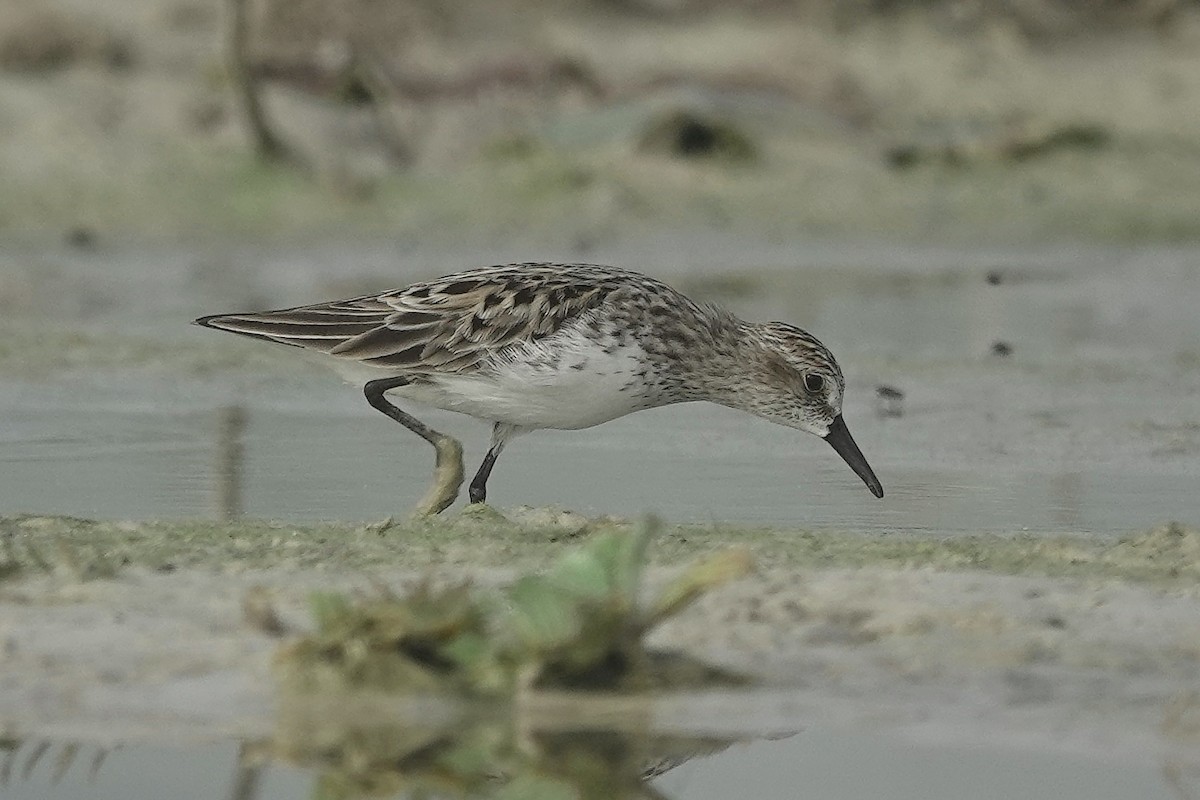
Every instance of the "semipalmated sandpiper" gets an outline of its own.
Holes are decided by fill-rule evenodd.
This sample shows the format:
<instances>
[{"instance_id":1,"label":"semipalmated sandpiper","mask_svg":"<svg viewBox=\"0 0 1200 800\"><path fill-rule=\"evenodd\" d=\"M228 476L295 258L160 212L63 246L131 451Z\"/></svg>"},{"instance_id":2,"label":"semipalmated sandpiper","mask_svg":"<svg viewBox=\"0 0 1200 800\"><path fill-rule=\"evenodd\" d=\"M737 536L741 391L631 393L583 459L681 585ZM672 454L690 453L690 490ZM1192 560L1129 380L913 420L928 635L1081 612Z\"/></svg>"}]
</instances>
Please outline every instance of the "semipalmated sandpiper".
<instances>
[{"instance_id":1,"label":"semipalmated sandpiper","mask_svg":"<svg viewBox=\"0 0 1200 800\"><path fill-rule=\"evenodd\" d=\"M492 443L469 486L470 502L484 502L488 477L505 445L516 435L542 428L582 429L643 409L690 401L710 401L823 437L879 498L883 488L851 436L841 414L845 379L832 353L810 333L786 323L749 323L714 305L697 303L663 283L633 272L600 265L525 263L472 270L378 294L281 310L205 316L197 324L323 353L345 378L363 384L368 403L428 441L438 453L434 484L418 506L418 513L438 513L455 501L463 479L460 442L427 426L392 403L388 395L473 416L493 423Z\"/></svg>"}]
</instances>

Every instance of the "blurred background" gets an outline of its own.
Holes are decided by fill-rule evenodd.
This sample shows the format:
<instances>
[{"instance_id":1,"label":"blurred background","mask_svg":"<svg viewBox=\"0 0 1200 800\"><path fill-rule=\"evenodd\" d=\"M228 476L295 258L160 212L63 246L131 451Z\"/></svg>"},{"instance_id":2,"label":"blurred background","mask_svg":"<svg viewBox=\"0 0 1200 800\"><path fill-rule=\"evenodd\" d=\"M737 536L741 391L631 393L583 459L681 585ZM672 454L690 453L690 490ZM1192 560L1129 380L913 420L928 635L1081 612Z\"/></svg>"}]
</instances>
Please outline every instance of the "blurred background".
<instances>
[{"instance_id":1,"label":"blurred background","mask_svg":"<svg viewBox=\"0 0 1200 800\"><path fill-rule=\"evenodd\" d=\"M570 0L556 3L508 0L5 0L0 5L0 226L7 241L66 236L74 241L380 234L405 239L535 236L583 249L637 231L696 226L771 236L841 236L968 241L1097 237L1117 242L1192 238L1200 226L1200 4L1189 0Z\"/></svg>"},{"instance_id":2,"label":"blurred background","mask_svg":"<svg viewBox=\"0 0 1200 800\"><path fill-rule=\"evenodd\" d=\"M309 518L378 517L411 506L428 477L428 455L350 390L282 350L188 326L196 315L330 300L506 260L589 260L640 269L752 318L784 319L814 331L839 355L848 377L846 419L890 494L877 504L825 446L715 408L650 411L589 431L533 437L507 453L492 490L498 503L556 504L628 515L653 507L675 518L878 529L1122 532L1200 513L1190 499L1200 468L1200 256L1200 4L1194 0L590 0L0 0L0 508L100 516L240 514ZM467 419L431 414L430 421L467 439L469 461L482 451L486 430Z\"/></svg>"}]
</instances>

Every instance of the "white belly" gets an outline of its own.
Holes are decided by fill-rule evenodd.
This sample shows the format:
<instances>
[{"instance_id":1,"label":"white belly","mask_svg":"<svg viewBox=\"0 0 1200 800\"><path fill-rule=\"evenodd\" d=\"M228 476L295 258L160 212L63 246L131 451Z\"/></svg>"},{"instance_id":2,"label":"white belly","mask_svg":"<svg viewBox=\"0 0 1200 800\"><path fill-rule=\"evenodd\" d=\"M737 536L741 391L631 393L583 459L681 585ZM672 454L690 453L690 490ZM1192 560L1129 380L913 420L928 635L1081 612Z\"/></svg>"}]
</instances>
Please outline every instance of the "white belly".
<instances>
[{"instance_id":1,"label":"white belly","mask_svg":"<svg viewBox=\"0 0 1200 800\"><path fill-rule=\"evenodd\" d=\"M641 366L640 349L627 347L610 354L597 344L582 337L569 337L569 342L553 336L553 352L540 345L532 345L516 357L501 364L493 374L457 375L434 375L419 384L397 388L392 393L421 403L527 429L549 428L574 429L589 427L646 407L645 397L634 377Z\"/></svg>"}]
</instances>

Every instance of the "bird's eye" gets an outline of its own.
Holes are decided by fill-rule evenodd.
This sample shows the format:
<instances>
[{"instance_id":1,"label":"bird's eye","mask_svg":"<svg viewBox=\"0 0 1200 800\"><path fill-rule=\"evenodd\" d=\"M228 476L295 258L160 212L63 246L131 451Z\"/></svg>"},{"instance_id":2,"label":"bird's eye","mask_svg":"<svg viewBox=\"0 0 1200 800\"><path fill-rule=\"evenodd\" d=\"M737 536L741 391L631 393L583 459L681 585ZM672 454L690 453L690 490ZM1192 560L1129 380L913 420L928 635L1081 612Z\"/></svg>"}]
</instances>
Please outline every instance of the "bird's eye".
<instances>
[{"instance_id":1,"label":"bird's eye","mask_svg":"<svg viewBox=\"0 0 1200 800\"><path fill-rule=\"evenodd\" d=\"M813 373L806 373L803 378L804 387L809 392L814 394L819 392L824 388L825 382L823 375Z\"/></svg>"}]
</instances>

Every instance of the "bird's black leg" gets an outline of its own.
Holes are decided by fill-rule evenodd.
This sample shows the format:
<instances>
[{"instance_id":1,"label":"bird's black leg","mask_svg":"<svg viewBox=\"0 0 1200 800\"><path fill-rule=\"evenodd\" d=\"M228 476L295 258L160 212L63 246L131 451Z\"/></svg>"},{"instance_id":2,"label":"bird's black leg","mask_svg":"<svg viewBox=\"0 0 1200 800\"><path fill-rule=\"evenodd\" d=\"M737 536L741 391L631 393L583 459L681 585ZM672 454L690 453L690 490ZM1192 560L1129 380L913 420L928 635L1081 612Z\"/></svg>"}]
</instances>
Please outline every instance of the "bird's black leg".
<instances>
[{"instance_id":1,"label":"bird's black leg","mask_svg":"<svg viewBox=\"0 0 1200 800\"><path fill-rule=\"evenodd\" d=\"M486 483L499 453L498 447L492 446L487 452L479 468L469 486L469 503L483 503L486 499Z\"/></svg>"},{"instance_id":2,"label":"bird's black leg","mask_svg":"<svg viewBox=\"0 0 1200 800\"><path fill-rule=\"evenodd\" d=\"M408 384L410 379L402 377L372 380L364 385L364 394L370 405L406 427L436 447L438 441L443 435L422 423L414 417L404 412L385 398L385 392Z\"/></svg>"},{"instance_id":3,"label":"bird's black leg","mask_svg":"<svg viewBox=\"0 0 1200 800\"><path fill-rule=\"evenodd\" d=\"M486 484L496 460L504 448L508 439L524 430L510 424L496 422L493 427L492 443L472 481L469 486L469 499L471 503L483 503L486 498Z\"/></svg>"},{"instance_id":4,"label":"bird's black leg","mask_svg":"<svg viewBox=\"0 0 1200 800\"><path fill-rule=\"evenodd\" d=\"M457 440L433 429L401 410L385 398L385 391L407 385L410 379L403 377L376 379L365 384L363 393L370 405L406 427L433 445L437 453L434 484L418 504L417 513L421 515L436 514L452 504L456 498L463 479L462 446Z\"/></svg>"}]
</instances>

